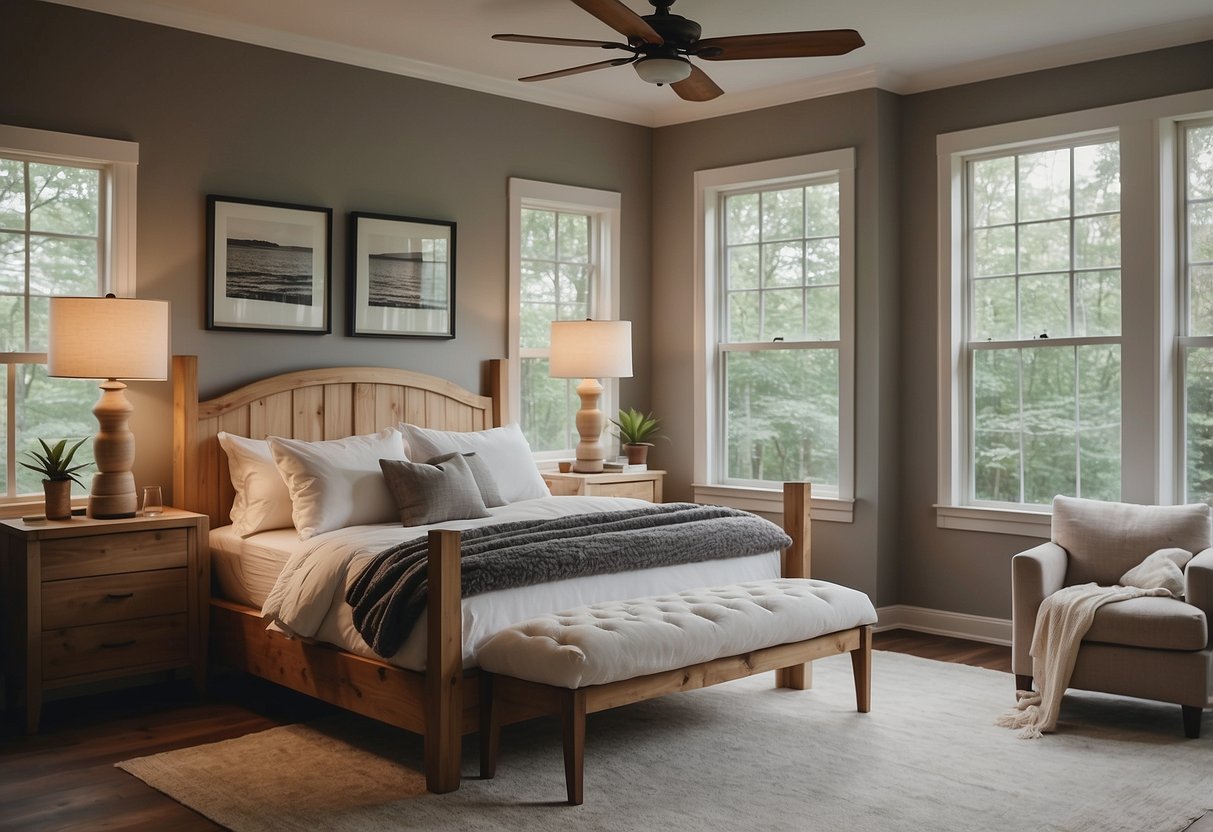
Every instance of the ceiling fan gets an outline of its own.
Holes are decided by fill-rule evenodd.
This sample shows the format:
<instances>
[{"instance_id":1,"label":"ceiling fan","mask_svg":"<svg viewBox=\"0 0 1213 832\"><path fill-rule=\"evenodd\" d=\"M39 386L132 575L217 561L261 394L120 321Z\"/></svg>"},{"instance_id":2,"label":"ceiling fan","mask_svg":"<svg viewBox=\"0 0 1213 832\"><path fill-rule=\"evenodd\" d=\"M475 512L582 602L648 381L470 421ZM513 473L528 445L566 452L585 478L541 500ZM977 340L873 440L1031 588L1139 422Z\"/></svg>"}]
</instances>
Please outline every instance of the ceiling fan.
<instances>
[{"instance_id":1,"label":"ceiling fan","mask_svg":"<svg viewBox=\"0 0 1213 832\"><path fill-rule=\"evenodd\" d=\"M708 101L723 94L723 90L703 71L688 60L690 56L713 61L790 57L840 56L865 44L856 30L845 29L771 33L700 39L702 28L697 22L669 11L675 0L648 0L656 12L644 16L638 15L618 0L570 0L575 4L626 37L627 43L513 34L495 34L492 38L505 41L624 50L631 55L525 77L519 81L541 81L610 67L632 64L642 80L658 85L668 84L681 98L691 101Z\"/></svg>"}]
</instances>

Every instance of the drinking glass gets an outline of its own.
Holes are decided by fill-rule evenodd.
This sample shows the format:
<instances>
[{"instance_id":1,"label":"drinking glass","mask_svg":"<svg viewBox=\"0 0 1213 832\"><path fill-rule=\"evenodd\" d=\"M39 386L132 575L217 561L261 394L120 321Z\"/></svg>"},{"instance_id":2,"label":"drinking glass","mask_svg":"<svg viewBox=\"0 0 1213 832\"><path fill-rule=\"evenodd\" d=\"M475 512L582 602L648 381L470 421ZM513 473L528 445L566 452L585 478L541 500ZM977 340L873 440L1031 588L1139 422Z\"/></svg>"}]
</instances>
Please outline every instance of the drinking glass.
<instances>
[{"instance_id":1,"label":"drinking glass","mask_svg":"<svg viewBox=\"0 0 1213 832\"><path fill-rule=\"evenodd\" d=\"M160 515L163 511L163 507L161 487L157 485L145 486L143 489L143 512L144 516L152 517Z\"/></svg>"}]
</instances>

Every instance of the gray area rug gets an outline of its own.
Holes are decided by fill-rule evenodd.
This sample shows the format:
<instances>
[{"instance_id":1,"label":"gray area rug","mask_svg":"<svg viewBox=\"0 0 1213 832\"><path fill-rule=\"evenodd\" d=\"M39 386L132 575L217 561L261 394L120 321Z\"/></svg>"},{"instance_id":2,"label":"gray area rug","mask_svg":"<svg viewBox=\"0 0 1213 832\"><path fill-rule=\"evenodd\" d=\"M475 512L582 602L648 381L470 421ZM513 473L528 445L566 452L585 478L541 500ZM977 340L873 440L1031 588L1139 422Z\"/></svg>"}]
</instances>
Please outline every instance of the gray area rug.
<instances>
[{"instance_id":1,"label":"gray area rug","mask_svg":"<svg viewBox=\"0 0 1213 832\"><path fill-rule=\"evenodd\" d=\"M307 724L279 727L237 739L125 761L117 765L161 791L237 832L269 830L602 830L737 829L788 830L1055 830L1067 832L1178 832L1213 806L1213 718L1206 713L1203 740L1184 740L1178 707L1076 692L1066 697L1058 733L1030 742L992 722L1013 700L1011 675L880 651L874 656L873 713L856 714L849 658L840 656L816 662L813 691L775 690L771 674L593 715L588 720L584 806L565 806L561 745L555 721L541 720L504 729L496 779L478 780L475 737L464 744L464 780L458 792L437 796L425 792L420 738L358 717L341 715Z\"/></svg>"}]
</instances>

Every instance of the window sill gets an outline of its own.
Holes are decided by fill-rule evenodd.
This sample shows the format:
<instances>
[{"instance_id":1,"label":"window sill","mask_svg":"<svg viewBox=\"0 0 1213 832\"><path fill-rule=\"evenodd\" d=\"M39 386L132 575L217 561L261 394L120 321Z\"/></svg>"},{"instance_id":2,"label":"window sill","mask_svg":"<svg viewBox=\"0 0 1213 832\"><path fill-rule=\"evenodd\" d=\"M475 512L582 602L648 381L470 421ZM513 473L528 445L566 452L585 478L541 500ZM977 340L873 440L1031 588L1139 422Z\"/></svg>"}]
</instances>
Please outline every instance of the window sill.
<instances>
[{"instance_id":1,"label":"window sill","mask_svg":"<svg viewBox=\"0 0 1213 832\"><path fill-rule=\"evenodd\" d=\"M936 504L937 528L974 531L1002 534L1010 534L1047 539L1051 537L1051 513L1047 511L1012 510L966 506L953 506Z\"/></svg>"},{"instance_id":2,"label":"window sill","mask_svg":"<svg viewBox=\"0 0 1213 832\"><path fill-rule=\"evenodd\" d=\"M771 489L715 485L693 484L693 499L697 502L722 505L756 513L783 515L783 498L782 489ZM811 516L813 520L848 523L853 522L854 500L844 500L836 498L811 496Z\"/></svg>"}]
</instances>

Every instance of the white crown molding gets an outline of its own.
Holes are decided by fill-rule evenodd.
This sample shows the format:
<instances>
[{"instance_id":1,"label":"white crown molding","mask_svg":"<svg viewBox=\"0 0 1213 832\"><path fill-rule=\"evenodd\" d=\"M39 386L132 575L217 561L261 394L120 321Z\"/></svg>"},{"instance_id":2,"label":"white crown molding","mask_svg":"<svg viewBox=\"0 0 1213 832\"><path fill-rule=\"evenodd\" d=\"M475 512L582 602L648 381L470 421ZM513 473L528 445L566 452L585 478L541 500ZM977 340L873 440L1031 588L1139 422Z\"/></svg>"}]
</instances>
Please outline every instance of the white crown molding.
<instances>
[{"instance_id":1,"label":"white crown molding","mask_svg":"<svg viewBox=\"0 0 1213 832\"><path fill-rule=\"evenodd\" d=\"M878 622L874 629L878 631L902 629L1001 645L1010 645L1012 638L1012 621L899 604L877 608Z\"/></svg>"}]
</instances>

